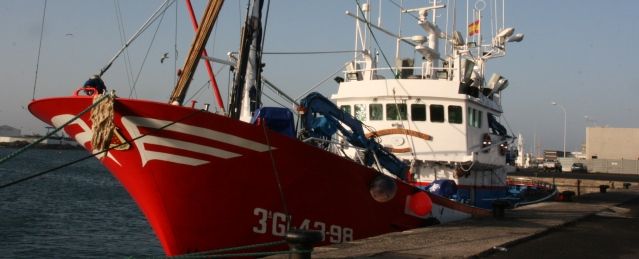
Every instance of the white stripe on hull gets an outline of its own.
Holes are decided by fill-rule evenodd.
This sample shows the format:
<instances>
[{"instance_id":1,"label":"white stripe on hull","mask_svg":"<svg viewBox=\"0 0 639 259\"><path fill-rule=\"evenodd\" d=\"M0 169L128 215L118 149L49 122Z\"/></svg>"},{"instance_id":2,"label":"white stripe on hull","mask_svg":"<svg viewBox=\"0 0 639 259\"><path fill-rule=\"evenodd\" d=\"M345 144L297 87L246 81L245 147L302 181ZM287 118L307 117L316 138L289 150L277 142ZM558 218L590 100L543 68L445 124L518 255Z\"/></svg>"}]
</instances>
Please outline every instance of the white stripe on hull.
<instances>
[{"instance_id":1,"label":"white stripe on hull","mask_svg":"<svg viewBox=\"0 0 639 259\"><path fill-rule=\"evenodd\" d=\"M264 152L269 150L268 145L257 142L226 133L205 128L181 123L174 123L171 121L132 116L123 116L121 121L123 125L133 139L134 139L142 161L142 167L152 160L157 160L194 166L202 165L210 162L210 161L164 152L147 150L145 144L149 144L173 148L216 157L223 159L229 159L243 156L240 154L213 147L198 144L173 138L163 137L148 135L142 138L136 139L142 135L139 128L142 127L153 129L158 129L171 124L162 130L195 136L224 143L253 151ZM274 146L270 149L276 149Z\"/></svg>"},{"instance_id":2,"label":"white stripe on hull","mask_svg":"<svg viewBox=\"0 0 639 259\"><path fill-rule=\"evenodd\" d=\"M77 119L69 125L78 125L83 131L73 136L77 142L84 146L91 141L93 133L92 129L81 119ZM75 117L74 115L70 114L63 114L55 116L51 119L51 123L57 128L61 126L69 121ZM120 162L109 152L106 152L95 156L100 159L104 157L105 155L116 163L121 166ZM93 150L92 153L95 154L99 152L98 150Z\"/></svg>"},{"instance_id":3,"label":"white stripe on hull","mask_svg":"<svg viewBox=\"0 0 639 259\"><path fill-rule=\"evenodd\" d=\"M164 130L188 134L204 138L237 146L259 152L264 152L269 150L268 144L267 145L230 134L201 127L180 123L175 123L163 129ZM122 118L123 124L134 124L140 127L144 127L157 129L174 122L170 121L132 116L127 116ZM273 146L271 149L275 149Z\"/></svg>"}]
</instances>

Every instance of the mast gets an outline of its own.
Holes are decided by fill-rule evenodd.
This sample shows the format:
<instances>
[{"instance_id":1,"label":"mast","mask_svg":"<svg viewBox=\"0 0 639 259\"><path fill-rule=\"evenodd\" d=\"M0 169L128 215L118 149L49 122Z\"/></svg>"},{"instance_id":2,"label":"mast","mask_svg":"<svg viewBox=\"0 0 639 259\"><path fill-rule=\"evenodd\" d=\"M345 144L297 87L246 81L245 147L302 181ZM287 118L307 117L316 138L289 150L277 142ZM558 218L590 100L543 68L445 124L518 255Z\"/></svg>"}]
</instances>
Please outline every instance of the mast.
<instances>
[{"instance_id":1,"label":"mast","mask_svg":"<svg viewBox=\"0 0 639 259\"><path fill-rule=\"evenodd\" d=\"M204 15L200 23L201 25L198 30L192 45L188 56L183 67L182 72L176 85L171 95L169 102L175 104L182 105L191 80L199 62L198 62L202 52L204 49L223 3L223 0L211 0L208 4Z\"/></svg>"},{"instance_id":2,"label":"mast","mask_svg":"<svg viewBox=\"0 0 639 259\"><path fill-rule=\"evenodd\" d=\"M229 107L229 114L231 118L240 119L247 122L251 119L253 111L261 106L261 70L262 66L261 59L262 36L261 15L263 0L254 0L251 15L247 17L243 30L241 40L241 46L239 55L238 64L235 71L235 75Z\"/></svg>"},{"instance_id":3,"label":"mast","mask_svg":"<svg viewBox=\"0 0 639 259\"><path fill-rule=\"evenodd\" d=\"M207 72L211 81L211 85L213 89L218 106L224 113L225 111L224 106L215 76L212 70L212 68L209 60L204 60ZM186 0L187 9L194 29L196 33L199 26L197 22L195 14L190 0ZM205 48L202 53L203 56L209 56Z\"/></svg>"}]
</instances>

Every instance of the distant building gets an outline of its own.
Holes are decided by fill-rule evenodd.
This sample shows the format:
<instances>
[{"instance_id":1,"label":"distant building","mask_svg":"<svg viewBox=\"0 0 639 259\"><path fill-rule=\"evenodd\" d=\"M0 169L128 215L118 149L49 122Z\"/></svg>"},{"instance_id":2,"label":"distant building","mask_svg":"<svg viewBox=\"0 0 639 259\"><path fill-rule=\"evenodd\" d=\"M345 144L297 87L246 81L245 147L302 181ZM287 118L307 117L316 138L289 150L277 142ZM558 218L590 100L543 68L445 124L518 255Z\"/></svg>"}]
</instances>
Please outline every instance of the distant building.
<instances>
[{"instance_id":1,"label":"distant building","mask_svg":"<svg viewBox=\"0 0 639 259\"><path fill-rule=\"evenodd\" d=\"M4 125L0 126L0 136L9 137L16 137L21 136L21 130L7 125Z\"/></svg>"},{"instance_id":2,"label":"distant building","mask_svg":"<svg viewBox=\"0 0 639 259\"><path fill-rule=\"evenodd\" d=\"M551 150L544 150L544 154L543 159L545 161L557 161L558 159L559 158L570 157L572 156L571 152L566 152L565 156L563 151Z\"/></svg>"},{"instance_id":3,"label":"distant building","mask_svg":"<svg viewBox=\"0 0 639 259\"><path fill-rule=\"evenodd\" d=\"M586 159L639 159L639 128L619 128L597 127L588 127L586 130Z\"/></svg>"}]
</instances>

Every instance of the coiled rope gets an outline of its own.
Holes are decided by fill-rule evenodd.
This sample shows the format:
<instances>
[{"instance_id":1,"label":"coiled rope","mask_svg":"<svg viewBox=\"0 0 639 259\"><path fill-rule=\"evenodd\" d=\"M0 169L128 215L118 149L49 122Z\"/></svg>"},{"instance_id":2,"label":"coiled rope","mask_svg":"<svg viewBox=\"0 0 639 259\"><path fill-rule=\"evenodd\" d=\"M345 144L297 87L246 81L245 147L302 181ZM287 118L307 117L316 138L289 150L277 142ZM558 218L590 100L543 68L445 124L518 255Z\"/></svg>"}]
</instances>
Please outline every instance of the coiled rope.
<instances>
[{"instance_id":1,"label":"coiled rope","mask_svg":"<svg viewBox=\"0 0 639 259\"><path fill-rule=\"evenodd\" d=\"M102 102L95 106L91 113L92 131L93 133L91 141L92 146L94 151L101 151L109 146L115 127L113 119L114 115L113 104L113 97L111 96L106 98L107 102ZM96 96L94 99L94 103L100 97Z\"/></svg>"}]
</instances>

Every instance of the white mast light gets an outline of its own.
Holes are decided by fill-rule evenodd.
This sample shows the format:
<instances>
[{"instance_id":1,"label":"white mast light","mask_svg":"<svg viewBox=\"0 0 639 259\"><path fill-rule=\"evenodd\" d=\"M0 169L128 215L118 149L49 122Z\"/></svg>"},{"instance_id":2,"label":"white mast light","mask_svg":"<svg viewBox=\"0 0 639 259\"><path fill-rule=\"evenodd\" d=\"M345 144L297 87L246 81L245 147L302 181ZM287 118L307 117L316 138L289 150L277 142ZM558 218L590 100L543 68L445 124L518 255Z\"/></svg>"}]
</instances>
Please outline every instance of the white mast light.
<instances>
[{"instance_id":1,"label":"white mast light","mask_svg":"<svg viewBox=\"0 0 639 259\"><path fill-rule=\"evenodd\" d=\"M465 45L465 42L463 37L460 31L455 31L453 35L452 40L453 45L457 46L461 46Z\"/></svg>"},{"instance_id":2,"label":"white mast light","mask_svg":"<svg viewBox=\"0 0 639 259\"><path fill-rule=\"evenodd\" d=\"M512 36L515 30L514 28L510 27L504 29L497 34L496 37L502 38L506 39L505 38Z\"/></svg>"},{"instance_id":3,"label":"white mast light","mask_svg":"<svg viewBox=\"0 0 639 259\"><path fill-rule=\"evenodd\" d=\"M514 35L507 39L509 40L506 41L511 42L521 42L524 38L524 34L522 33L518 33Z\"/></svg>"},{"instance_id":4,"label":"white mast light","mask_svg":"<svg viewBox=\"0 0 639 259\"><path fill-rule=\"evenodd\" d=\"M425 41L426 43L427 38L425 36L421 35L414 35L416 36L412 36L410 39L418 45L422 45Z\"/></svg>"}]
</instances>

